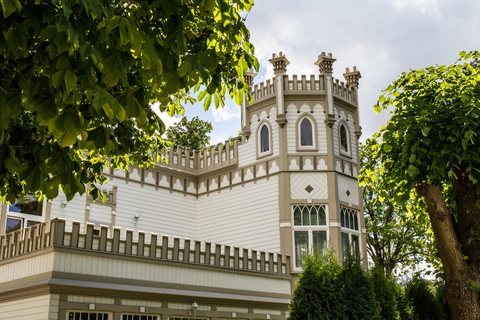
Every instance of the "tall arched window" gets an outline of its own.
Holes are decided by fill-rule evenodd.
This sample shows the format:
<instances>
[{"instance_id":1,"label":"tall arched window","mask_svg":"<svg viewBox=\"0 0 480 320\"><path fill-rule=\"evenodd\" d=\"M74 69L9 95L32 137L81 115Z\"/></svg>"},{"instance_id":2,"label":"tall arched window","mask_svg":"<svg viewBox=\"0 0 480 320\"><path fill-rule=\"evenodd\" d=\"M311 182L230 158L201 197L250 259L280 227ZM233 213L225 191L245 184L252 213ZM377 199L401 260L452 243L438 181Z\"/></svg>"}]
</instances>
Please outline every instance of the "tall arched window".
<instances>
[{"instance_id":1,"label":"tall arched window","mask_svg":"<svg viewBox=\"0 0 480 320\"><path fill-rule=\"evenodd\" d=\"M262 153L264 152L268 152L270 149L270 145L269 147L270 142L269 133L269 129L267 125L265 123L261 129L260 136L260 152Z\"/></svg>"},{"instance_id":2,"label":"tall arched window","mask_svg":"<svg viewBox=\"0 0 480 320\"><path fill-rule=\"evenodd\" d=\"M307 118L305 118L301 121L300 128L300 145L303 146L313 146L313 130L311 121Z\"/></svg>"},{"instance_id":3,"label":"tall arched window","mask_svg":"<svg viewBox=\"0 0 480 320\"><path fill-rule=\"evenodd\" d=\"M348 131L345 125L346 124L341 124L340 127L340 150L345 153L349 153L349 146Z\"/></svg>"}]
</instances>

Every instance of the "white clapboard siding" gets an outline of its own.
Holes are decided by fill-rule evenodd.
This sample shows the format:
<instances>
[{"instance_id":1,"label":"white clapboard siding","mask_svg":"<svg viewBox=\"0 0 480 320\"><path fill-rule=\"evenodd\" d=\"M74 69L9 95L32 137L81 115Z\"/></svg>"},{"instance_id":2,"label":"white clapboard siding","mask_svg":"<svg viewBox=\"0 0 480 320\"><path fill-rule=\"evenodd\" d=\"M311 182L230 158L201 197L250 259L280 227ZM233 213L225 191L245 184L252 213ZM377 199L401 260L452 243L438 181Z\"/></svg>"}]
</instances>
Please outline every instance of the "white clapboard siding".
<instances>
[{"instance_id":1,"label":"white clapboard siding","mask_svg":"<svg viewBox=\"0 0 480 320\"><path fill-rule=\"evenodd\" d=\"M51 272L54 264L54 259L53 252L50 253L38 255L33 256L27 259L16 260L2 265L2 270L0 273L0 283L3 283L41 274L44 273Z\"/></svg>"},{"instance_id":2,"label":"white clapboard siding","mask_svg":"<svg viewBox=\"0 0 480 320\"><path fill-rule=\"evenodd\" d=\"M314 113L313 115L315 119L317 127L317 136L318 152L323 153L327 153L327 144L328 146L327 137L327 126L325 122L325 114L324 109L321 104L316 104L314 107Z\"/></svg>"},{"instance_id":3,"label":"white clapboard siding","mask_svg":"<svg viewBox=\"0 0 480 320\"><path fill-rule=\"evenodd\" d=\"M335 155L339 155L339 123L346 123L349 131L350 147L352 159L356 162L357 156L357 140L355 134L355 127L353 117L351 113L346 114L344 110L342 109L335 108L335 118L338 119L343 120L342 122L336 121L333 126L333 133L334 141Z\"/></svg>"},{"instance_id":4,"label":"white clapboard siding","mask_svg":"<svg viewBox=\"0 0 480 320\"><path fill-rule=\"evenodd\" d=\"M132 182L125 183L125 181L120 179L113 179L112 183L117 186L117 201L115 221L115 226L140 231L172 235L183 237L195 237L196 229L195 225L196 215L196 200L195 196L189 195L185 196L182 192L172 191L161 188L157 190L154 186L145 185L142 187L140 183ZM139 217L136 222L135 215Z\"/></svg>"},{"instance_id":5,"label":"white clapboard siding","mask_svg":"<svg viewBox=\"0 0 480 320\"><path fill-rule=\"evenodd\" d=\"M358 153L357 146L357 141L355 133L355 128L353 116L350 114L348 114L347 120L349 130L350 132L350 142L352 153L351 153L353 161L356 161L357 157L357 151Z\"/></svg>"},{"instance_id":6,"label":"white clapboard siding","mask_svg":"<svg viewBox=\"0 0 480 320\"><path fill-rule=\"evenodd\" d=\"M245 183L244 186L236 186L231 189L225 189L220 192L213 192L208 195L203 195L198 198L198 238L208 241L274 252L280 251L278 189L278 176L272 176L269 180L265 178L256 180L256 183L252 182Z\"/></svg>"},{"instance_id":7,"label":"white clapboard siding","mask_svg":"<svg viewBox=\"0 0 480 320\"><path fill-rule=\"evenodd\" d=\"M296 143L297 137L296 126L296 122L299 115L297 112L297 107L293 104L289 104L287 108L286 120L287 120L286 126L287 134L287 152L290 153L296 153Z\"/></svg>"},{"instance_id":8,"label":"white clapboard siding","mask_svg":"<svg viewBox=\"0 0 480 320\"><path fill-rule=\"evenodd\" d=\"M45 295L27 298L23 299L17 299L12 301L0 302L0 319L5 320L15 319L16 320L20 319L25 320L39 320L56 319L49 317L49 294Z\"/></svg>"},{"instance_id":9,"label":"white clapboard siding","mask_svg":"<svg viewBox=\"0 0 480 320\"><path fill-rule=\"evenodd\" d=\"M238 162L240 167L246 166L257 162L257 149L259 141L258 132L258 126L262 123L262 119L268 122L272 131L270 132L272 139L272 157L279 155L279 126L276 122L276 109L277 108L273 107L268 110L269 114L265 110L260 113L260 116L255 115L257 114L252 115L250 128L251 134L247 143L243 143L239 145L238 150Z\"/></svg>"},{"instance_id":10,"label":"white clapboard siding","mask_svg":"<svg viewBox=\"0 0 480 320\"><path fill-rule=\"evenodd\" d=\"M111 224L112 218L112 209L111 207L104 204L99 200L94 203L91 203L90 206L89 218L89 222L93 222L107 225Z\"/></svg>"},{"instance_id":11,"label":"white clapboard siding","mask_svg":"<svg viewBox=\"0 0 480 320\"><path fill-rule=\"evenodd\" d=\"M270 277L260 277L254 273L250 274L237 274L225 272L219 269L218 270L198 268L188 268L181 266L129 260L118 259L114 257L81 255L63 252L57 252L56 255L54 271L88 275L145 281L196 286L200 286L212 288L221 288L285 294L290 294L291 290L289 279L281 279Z\"/></svg>"},{"instance_id":12,"label":"white clapboard siding","mask_svg":"<svg viewBox=\"0 0 480 320\"><path fill-rule=\"evenodd\" d=\"M86 194L82 195L77 194L73 199L67 202L66 198L63 192L59 191L58 197L53 200L51 206L51 213L50 220L58 217L64 219L71 221L74 220L84 222L85 218ZM67 231L71 231L71 224L66 224ZM83 230L83 223L82 225L82 232Z\"/></svg>"},{"instance_id":13,"label":"white clapboard siding","mask_svg":"<svg viewBox=\"0 0 480 320\"><path fill-rule=\"evenodd\" d=\"M60 302L60 295L58 294L52 294L50 295L49 312L49 318L47 319L58 319L58 315Z\"/></svg>"}]
</instances>

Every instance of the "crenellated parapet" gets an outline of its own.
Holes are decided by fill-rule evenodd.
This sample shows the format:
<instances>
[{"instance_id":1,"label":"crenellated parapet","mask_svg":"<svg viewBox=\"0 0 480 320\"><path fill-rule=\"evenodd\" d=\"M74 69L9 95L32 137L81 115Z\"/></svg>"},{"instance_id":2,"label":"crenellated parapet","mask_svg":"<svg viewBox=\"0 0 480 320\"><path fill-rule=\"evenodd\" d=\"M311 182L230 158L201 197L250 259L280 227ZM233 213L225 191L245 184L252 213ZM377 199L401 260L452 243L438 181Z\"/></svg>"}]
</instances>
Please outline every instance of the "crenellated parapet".
<instances>
[{"instance_id":1,"label":"crenellated parapet","mask_svg":"<svg viewBox=\"0 0 480 320\"><path fill-rule=\"evenodd\" d=\"M195 174L199 174L226 167L236 164L238 157L238 139L233 137L232 141L226 140L225 142L210 146L201 150L193 150L179 146L176 148L171 148L166 151L164 149L161 154L164 160L156 164L158 165L180 170Z\"/></svg>"},{"instance_id":2,"label":"crenellated parapet","mask_svg":"<svg viewBox=\"0 0 480 320\"><path fill-rule=\"evenodd\" d=\"M325 76L321 74L318 75L309 75L311 76L303 75L283 75L283 84L284 94L311 94L326 95L326 89ZM267 79L266 81L253 86L251 93L254 102L256 102L273 97L275 97L276 91L277 91L274 79ZM333 84L333 96L355 104L356 100L353 94L352 86L349 81L346 83L338 79L334 79Z\"/></svg>"},{"instance_id":3,"label":"crenellated parapet","mask_svg":"<svg viewBox=\"0 0 480 320\"><path fill-rule=\"evenodd\" d=\"M94 228L94 224L88 223L83 228L80 222L72 222L71 230L67 231L66 220L57 218L40 224L0 236L0 262L6 260L31 254L49 248L61 248L91 252L96 254L129 256L133 258L146 258L154 260L172 262L191 266L196 265L206 267L211 267L290 277L290 256L282 254L261 251L201 241L163 235L151 234L147 236L144 232L137 232L115 228L111 230L106 226L100 226L99 230Z\"/></svg>"}]
</instances>

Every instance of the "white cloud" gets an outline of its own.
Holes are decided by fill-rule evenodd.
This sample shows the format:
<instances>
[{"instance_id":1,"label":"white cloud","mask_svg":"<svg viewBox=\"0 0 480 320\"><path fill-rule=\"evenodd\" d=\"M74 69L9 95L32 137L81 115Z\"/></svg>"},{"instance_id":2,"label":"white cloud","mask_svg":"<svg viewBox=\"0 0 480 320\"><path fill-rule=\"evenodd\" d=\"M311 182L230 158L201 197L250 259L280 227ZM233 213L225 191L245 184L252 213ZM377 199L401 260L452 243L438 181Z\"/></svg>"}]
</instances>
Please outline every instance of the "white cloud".
<instances>
[{"instance_id":1,"label":"white cloud","mask_svg":"<svg viewBox=\"0 0 480 320\"><path fill-rule=\"evenodd\" d=\"M158 103L156 103L152 105L152 107L153 111L161 118L165 125L167 130L170 126L177 124L181 119L181 117L171 117L165 112L160 112Z\"/></svg>"},{"instance_id":2,"label":"white cloud","mask_svg":"<svg viewBox=\"0 0 480 320\"><path fill-rule=\"evenodd\" d=\"M241 115L240 111L240 107L235 105L232 107L226 105L223 108L221 107L217 108L219 109L212 108L211 111L215 121L216 122L228 121L232 119L240 119Z\"/></svg>"}]
</instances>

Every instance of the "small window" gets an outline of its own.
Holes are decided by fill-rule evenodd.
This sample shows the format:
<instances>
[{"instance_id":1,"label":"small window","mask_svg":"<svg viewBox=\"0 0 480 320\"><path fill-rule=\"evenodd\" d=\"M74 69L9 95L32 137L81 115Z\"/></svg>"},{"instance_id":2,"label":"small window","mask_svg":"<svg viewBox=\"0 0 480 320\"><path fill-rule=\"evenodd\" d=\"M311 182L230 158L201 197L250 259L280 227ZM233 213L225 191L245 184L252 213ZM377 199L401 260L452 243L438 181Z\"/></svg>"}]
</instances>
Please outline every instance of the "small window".
<instances>
[{"instance_id":1,"label":"small window","mask_svg":"<svg viewBox=\"0 0 480 320\"><path fill-rule=\"evenodd\" d=\"M269 129L267 125L265 124L264 124L261 130L260 135L260 151L261 153L268 152L270 149L270 145L269 147L270 142L269 133Z\"/></svg>"},{"instance_id":2,"label":"small window","mask_svg":"<svg viewBox=\"0 0 480 320\"><path fill-rule=\"evenodd\" d=\"M341 152L349 154L349 146L347 130L346 126L343 124L341 124L340 127L340 148Z\"/></svg>"},{"instance_id":3,"label":"small window","mask_svg":"<svg viewBox=\"0 0 480 320\"><path fill-rule=\"evenodd\" d=\"M99 312L95 312L75 311L70 311L68 314L68 320L108 320L112 319L109 313Z\"/></svg>"},{"instance_id":4,"label":"small window","mask_svg":"<svg viewBox=\"0 0 480 320\"><path fill-rule=\"evenodd\" d=\"M5 232L6 234L22 229L23 219L19 218L12 218L10 217L6 219L6 225Z\"/></svg>"},{"instance_id":5,"label":"small window","mask_svg":"<svg viewBox=\"0 0 480 320\"><path fill-rule=\"evenodd\" d=\"M20 197L13 205L9 205L9 211L16 213L22 213L31 215L42 216L43 201L38 201L38 199L33 193L29 193L24 196Z\"/></svg>"},{"instance_id":6,"label":"small window","mask_svg":"<svg viewBox=\"0 0 480 320\"><path fill-rule=\"evenodd\" d=\"M311 121L307 118L305 118L301 121L300 128L300 145L303 146L313 146L313 132L312 125Z\"/></svg>"},{"instance_id":7,"label":"small window","mask_svg":"<svg viewBox=\"0 0 480 320\"><path fill-rule=\"evenodd\" d=\"M122 316L122 320L158 320L159 318L158 316L154 315L150 315L132 314L123 314Z\"/></svg>"}]
</instances>

